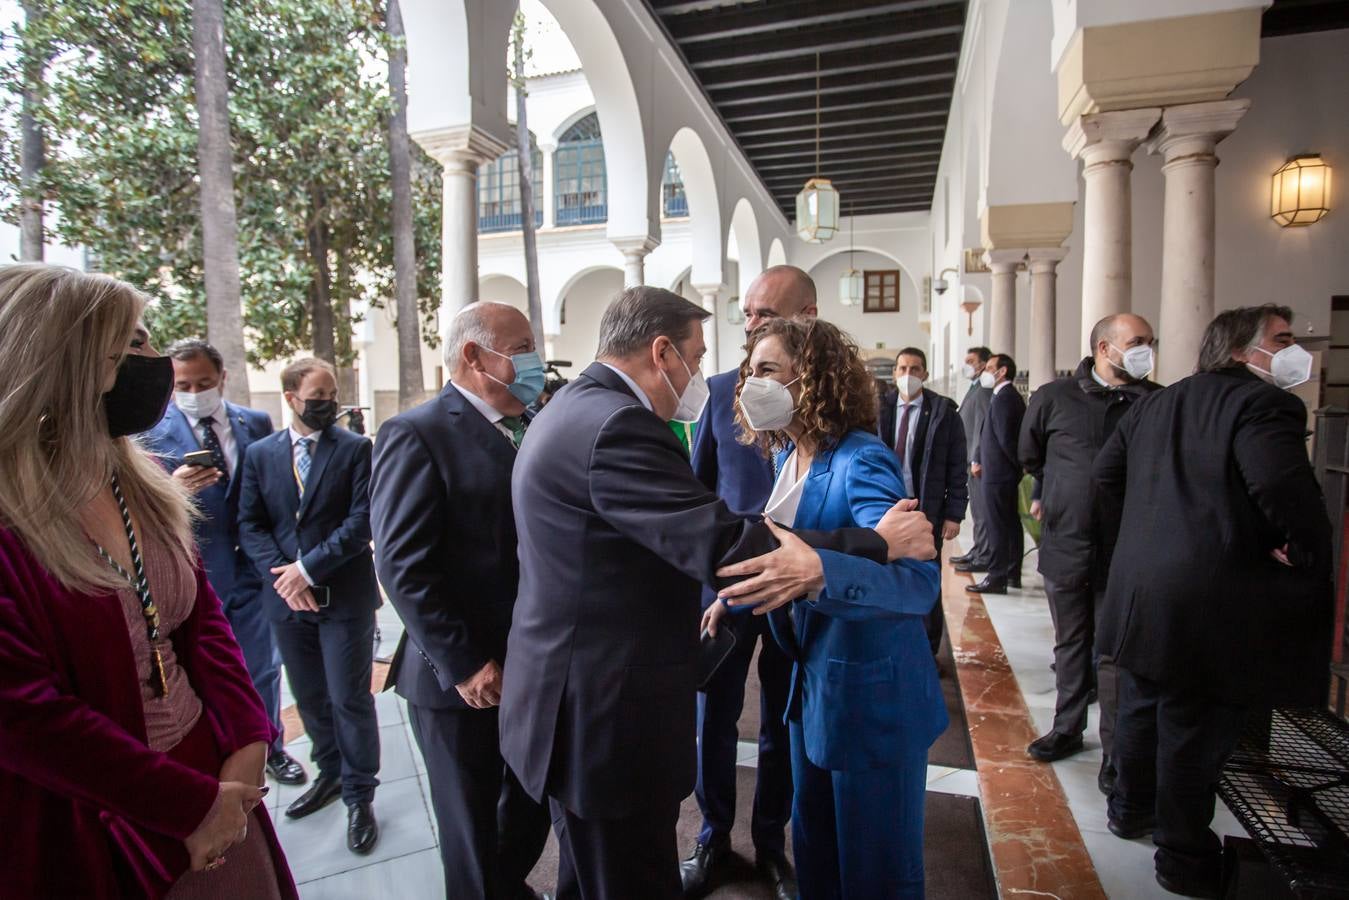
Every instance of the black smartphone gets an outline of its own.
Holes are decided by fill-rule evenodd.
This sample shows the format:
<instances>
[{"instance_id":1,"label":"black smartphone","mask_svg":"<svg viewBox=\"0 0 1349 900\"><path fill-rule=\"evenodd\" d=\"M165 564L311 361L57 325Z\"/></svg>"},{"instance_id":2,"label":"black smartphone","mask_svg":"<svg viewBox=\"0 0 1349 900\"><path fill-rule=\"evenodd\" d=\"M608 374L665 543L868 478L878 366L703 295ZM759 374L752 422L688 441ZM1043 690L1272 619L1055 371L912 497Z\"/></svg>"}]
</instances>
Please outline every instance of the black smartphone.
<instances>
[{"instance_id":1,"label":"black smartphone","mask_svg":"<svg viewBox=\"0 0 1349 900\"><path fill-rule=\"evenodd\" d=\"M735 647L737 640L734 630L723 621L714 637L705 628L701 635L699 653L699 676L698 691L705 691L708 684L724 661Z\"/></svg>"},{"instance_id":2,"label":"black smartphone","mask_svg":"<svg viewBox=\"0 0 1349 900\"><path fill-rule=\"evenodd\" d=\"M185 454L182 461L184 465L198 467L214 467L215 465L212 453L206 449Z\"/></svg>"},{"instance_id":3,"label":"black smartphone","mask_svg":"<svg viewBox=\"0 0 1349 900\"><path fill-rule=\"evenodd\" d=\"M319 585L311 585L310 590L315 599L317 606L321 609L325 609L330 606L331 598L331 592L329 586Z\"/></svg>"}]
</instances>

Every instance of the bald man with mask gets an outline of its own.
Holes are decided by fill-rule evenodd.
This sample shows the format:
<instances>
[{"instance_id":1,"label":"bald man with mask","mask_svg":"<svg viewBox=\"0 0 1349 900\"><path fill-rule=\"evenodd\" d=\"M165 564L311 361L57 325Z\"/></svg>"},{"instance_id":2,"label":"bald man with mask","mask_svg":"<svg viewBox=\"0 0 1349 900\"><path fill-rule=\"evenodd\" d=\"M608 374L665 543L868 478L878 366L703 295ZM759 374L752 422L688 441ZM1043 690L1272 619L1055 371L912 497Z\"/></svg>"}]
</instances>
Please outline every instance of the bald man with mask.
<instances>
[{"instance_id":1,"label":"bald man with mask","mask_svg":"<svg viewBox=\"0 0 1349 900\"><path fill-rule=\"evenodd\" d=\"M759 646L760 715L759 754L751 826L757 867L778 898L795 898L797 886L785 854L785 827L790 817L792 795L788 735L783 719L792 663L771 638L766 617L746 616L734 619L737 641L732 654L723 664L698 700L699 760L695 793L703 816L703 826L691 855L681 864L681 881L686 896L700 896L729 855L731 830L735 820L738 723L743 708L746 680L755 649ZM774 474L771 463L756 448L739 443L734 414L735 393L739 375L737 367L708 379L709 401L695 433L692 461L696 476L710 489L715 491L738 516L761 515L772 488ZM818 314L815 282L799 268L785 265L768 268L752 282L743 299L746 336L772 318L814 317ZM715 592L704 590L703 609L716 601Z\"/></svg>"}]
</instances>

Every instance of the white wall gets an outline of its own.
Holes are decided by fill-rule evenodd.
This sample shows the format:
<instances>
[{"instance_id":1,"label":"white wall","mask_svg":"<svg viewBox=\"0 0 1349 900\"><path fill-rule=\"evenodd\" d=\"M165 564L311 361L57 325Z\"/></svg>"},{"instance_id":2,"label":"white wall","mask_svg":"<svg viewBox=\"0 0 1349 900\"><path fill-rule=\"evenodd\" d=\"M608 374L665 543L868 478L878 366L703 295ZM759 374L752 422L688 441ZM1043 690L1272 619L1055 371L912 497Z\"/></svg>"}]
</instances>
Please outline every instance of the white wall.
<instances>
[{"instance_id":1,"label":"white wall","mask_svg":"<svg viewBox=\"0 0 1349 900\"><path fill-rule=\"evenodd\" d=\"M809 271L816 284L820 317L838 326L850 335L864 351L880 349L894 350L911 345L926 349L929 336L918 325L919 298L914 280L905 273L901 276L900 311L888 313L864 313L861 306L844 307L839 301L839 278L848 266L848 253L844 252L826 258ZM856 252L853 266L860 271L898 268L895 260L870 252Z\"/></svg>"},{"instance_id":2,"label":"white wall","mask_svg":"<svg viewBox=\"0 0 1349 900\"><path fill-rule=\"evenodd\" d=\"M575 377L594 360L601 317L608 304L623 288L623 272L615 268L606 268L593 271L581 277L565 292L566 308L566 323L561 326L560 333L552 342L550 358L568 360L574 364L572 368L563 370L564 377Z\"/></svg>"}]
</instances>

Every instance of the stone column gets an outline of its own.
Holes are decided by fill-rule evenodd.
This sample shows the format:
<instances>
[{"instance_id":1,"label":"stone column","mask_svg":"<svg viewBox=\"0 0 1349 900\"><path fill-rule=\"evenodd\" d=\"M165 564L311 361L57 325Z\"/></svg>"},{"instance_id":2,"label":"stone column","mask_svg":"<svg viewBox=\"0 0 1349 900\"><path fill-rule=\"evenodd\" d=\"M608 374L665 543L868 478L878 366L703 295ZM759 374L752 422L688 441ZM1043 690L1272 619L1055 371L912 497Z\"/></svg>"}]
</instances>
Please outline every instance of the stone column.
<instances>
[{"instance_id":1,"label":"stone column","mask_svg":"<svg viewBox=\"0 0 1349 900\"><path fill-rule=\"evenodd\" d=\"M542 155L542 183L534 186L536 207L542 208L542 228L555 228L556 220L555 162L556 143L539 143L539 147Z\"/></svg>"},{"instance_id":2,"label":"stone column","mask_svg":"<svg viewBox=\"0 0 1349 900\"><path fill-rule=\"evenodd\" d=\"M1160 129L1147 145L1149 152L1164 156L1165 189L1160 323L1156 323L1159 353L1156 376L1159 383L1170 384L1193 373L1204 328L1214 316L1215 192L1216 143L1232 132L1250 105L1249 98L1171 107L1163 110Z\"/></svg>"},{"instance_id":3,"label":"stone column","mask_svg":"<svg viewBox=\"0 0 1349 900\"><path fill-rule=\"evenodd\" d=\"M480 164L496 158L506 151L507 143L475 126L462 126L412 135L420 145L441 164L443 181L442 267L442 325L446 328L455 311L478 300L478 210L477 175Z\"/></svg>"},{"instance_id":4,"label":"stone column","mask_svg":"<svg viewBox=\"0 0 1349 900\"><path fill-rule=\"evenodd\" d=\"M998 249L986 251L985 258L992 270L992 287L990 305L986 313L989 321L989 349L994 353L1007 353L1015 358L1016 318L1016 285L1017 269L1025 258L1026 250L1022 249Z\"/></svg>"},{"instance_id":5,"label":"stone column","mask_svg":"<svg viewBox=\"0 0 1349 900\"><path fill-rule=\"evenodd\" d=\"M1073 158L1082 158L1085 184L1084 211L1082 309L1082 345L1087 346L1092 326L1104 316L1131 310L1131 157L1138 145L1146 138L1162 113L1157 107L1082 115L1071 125L1062 144Z\"/></svg>"},{"instance_id":6,"label":"stone column","mask_svg":"<svg viewBox=\"0 0 1349 900\"><path fill-rule=\"evenodd\" d=\"M1032 300L1029 358L1028 362L1029 386L1032 391L1056 378L1055 354L1056 342L1056 267L1068 252L1066 248L1033 248L1028 250Z\"/></svg>"},{"instance_id":7,"label":"stone column","mask_svg":"<svg viewBox=\"0 0 1349 900\"><path fill-rule=\"evenodd\" d=\"M658 245L658 241L648 236L633 238L620 238L612 239L612 243L617 247L623 256L624 264L624 288L645 284L644 269L644 258Z\"/></svg>"},{"instance_id":8,"label":"stone column","mask_svg":"<svg viewBox=\"0 0 1349 900\"><path fill-rule=\"evenodd\" d=\"M711 314L703 323L704 337L707 348L704 371L714 373L722 371L719 349L719 333L720 325L719 294L722 285L694 284L694 288L700 295L703 308Z\"/></svg>"}]
</instances>

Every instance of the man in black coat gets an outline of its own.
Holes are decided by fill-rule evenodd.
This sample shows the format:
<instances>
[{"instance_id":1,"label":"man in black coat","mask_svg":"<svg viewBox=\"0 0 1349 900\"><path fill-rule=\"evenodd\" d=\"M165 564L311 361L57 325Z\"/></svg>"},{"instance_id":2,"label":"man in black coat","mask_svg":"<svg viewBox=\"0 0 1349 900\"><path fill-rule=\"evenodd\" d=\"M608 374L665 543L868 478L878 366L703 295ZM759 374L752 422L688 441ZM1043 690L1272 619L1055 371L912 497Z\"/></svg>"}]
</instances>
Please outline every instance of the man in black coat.
<instances>
[{"instance_id":1,"label":"man in black coat","mask_svg":"<svg viewBox=\"0 0 1349 900\"><path fill-rule=\"evenodd\" d=\"M1134 401L1161 387L1146 378L1153 368L1153 329L1142 317L1119 313L1098 321L1091 332L1091 356L1083 359L1073 377L1043 385L1032 395L1020 433L1019 456L1026 470L1040 481L1040 495L1030 510L1041 521L1038 561L1055 629L1056 710L1052 730L1030 744L1027 751L1032 758L1049 763L1082 750L1091 689L1097 685L1101 707L1100 737L1103 751L1100 785L1107 794L1114 775L1111 757L1115 707L1115 676L1110 659L1101 658L1093 679L1092 647L1110 560L1102 538L1092 466L1099 451Z\"/></svg>"},{"instance_id":2,"label":"man in black coat","mask_svg":"<svg viewBox=\"0 0 1349 900\"><path fill-rule=\"evenodd\" d=\"M919 500L919 508L931 523L939 558L943 541L957 537L967 507L968 473L965 431L954 401L922 387L928 376L925 352L909 346L897 354L894 375L896 386L883 398L878 418L878 434L894 451L899 461L908 494ZM936 604L925 621L931 651L936 655L941 640L944 618L939 590Z\"/></svg>"},{"instance_id":3,"label":"man in black coat","mask_svg":"<svg viewBox=\"0 0 1349 900\"><path fill-rule=\"evenodd\" d=\"M770 527L741 519L697 479L667 421L697 419L705 396L699 369L705 350L700 323L709 313L669 291L635 286L616 297L603 316L596 362L557 395L535 419L515 466L513 488L521 567L520 589L512 623L502 699L501 732L503 756L534 798L548 797L560 846L559 898L602 897L674 900L681 892L675 829L680 801L693 790L695 775L695 696L698 677L699 583L715 583L718 566L763 554L775 546ZM891 555L931 558L934 550L928 521L902 501L877 527L883 535L902 523L902 531L885 538L867 529L797 537L783 531L782 546L760 562L766 569L740 586L766 611L815 590L829 577L838 555L816 553L804 542L855 551L878 561Z\"/></svg>"},{"instance_id":4,"label":"man in black coat","mask_svg":"<svg viewBox=\"0 0 1349 900\"><path fill-rule=\"evenodd\" d=\"M959 413L964 431L969 465L973 464L992 395L992 389L981 386L980 377L993 353L986 347L978 346L967 350L961 372L962 377L970 383L959 405ZM968 511L973 523L972 543L966 553L950 558L954 568L961 572L986 571L988 554L987 515L978 479L970 477L968 481Z\"/></svg>"},{"instance_id":5,"label":"man in black coat","mask_svg":"<svg viewBox=\"0 0 1349 900\"><path fill-rule=\"evenodd\" d=\"M534 897L524 881L541 854L550 824L545 808L527 795L503 761L499 745L498 705L509 630L518 587L516 532L511 505L511 479L527 401L535 397L543 382L529 322L517 309L501 303L477 303L460 310L450 327L445 349L452 380L437 397L384 423L379 430L374 466L372 514L379 576L406 629L391 663L389 683L408 703L409 722L427 765L448 897L512 899Z\"/></svg>"},{"instance_id":6,"label":"man in black coat","mask_svg":"<svg viewBox=\"0 0 1349 900\"><path fill-rule=\"evenodd\" d=\"M1136 403L1099 454L1094 470L1101 490L1123 504L1097 646L1118 665L1119 704L1115 741L1117 780L1109 801L1109 828L1121 838L1153 834L1157 879L1167 890L1194 896L1217 897L1221 843L1210 829L1215 785L1247 711L1273 705L1323 705L1331 641L1331 531L1324 500L1306 453L1306 406L1283 389L1308 380L1312 358L1293 342L1290 309L1270 305L1224 311L1205 330L1196 374Z\"/></svg>"},{"instance_id":7,"label":"man in black coat","mask_svg":"<svg viewBox=\"0 0 1349 900\"><path fill-rule=\"evenodd\" d=\"M280 376L285 398L295 418L291 426L252 443L245 453L239 510L241 543L264 582L263 599L301 718L312 741L312 754L319 776L285 811L290 818L309 816L340 796L348 808L347 848L356 853L370 853L378 840L378 826L372 806L380 762L378 721L371 691L375 613L381 603L370 550L369 493L371 450L370 440L334 425L338 413L336 371L323 360L304 358L289 364Z\"/></svg>"},{"instance_id":8,"label":"man in black coat","mask_svg":"<svg viewBox=\"0 0 1349 900\"><path fill-rule=\"evenodd\" d=\"M970 473L978 482L988 514L989 552L986 577L980 582L966 586L966 591L995 594L1006 593L1008 587L1020 588L1022 557L1024 553L1024 533L1019 514L1019 485L1024 473L1018 458L1017 444L1026 406L1024 401L1012 382L1016 374L1016 364L1010 355L999 353L990 358L981 377L981 385L992 390L989 411L983 424Z\"/></svg>"}]
</instances>

